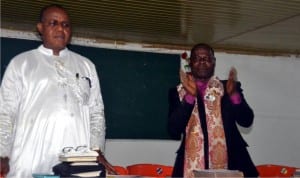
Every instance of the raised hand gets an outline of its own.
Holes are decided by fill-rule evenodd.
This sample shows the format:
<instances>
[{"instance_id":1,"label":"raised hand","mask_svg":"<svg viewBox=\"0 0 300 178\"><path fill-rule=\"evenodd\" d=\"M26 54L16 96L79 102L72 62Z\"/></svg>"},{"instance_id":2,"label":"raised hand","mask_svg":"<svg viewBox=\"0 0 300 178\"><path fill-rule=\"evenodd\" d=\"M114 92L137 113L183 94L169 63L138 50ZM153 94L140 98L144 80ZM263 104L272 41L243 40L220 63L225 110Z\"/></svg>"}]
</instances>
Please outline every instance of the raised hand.
<instances>
[{"instance_id":1,"label":"raised hand","mask_svg":"<svg viewBox=\"0 0 300 178\"><path fill-rule=\"evenodd\" d=\"M226 89L229 96L230 96L236 92L236 87L237 75L237 71L233 66L230 70L228 80L226 84Z\"/></svg>"},{"instance_id":2,"label":"raised hand","mask_svg":"<svg viewBox=\"0 0 300 178\"><path fill-rule=\"evenodd\" d=\"M197 89L195 81L192 75L188 74L187 75L184 71L180 70L180 79L183 86L186 91L190 94L194 96L198 95L197 94Z\"/></svg>"}]
</instances>

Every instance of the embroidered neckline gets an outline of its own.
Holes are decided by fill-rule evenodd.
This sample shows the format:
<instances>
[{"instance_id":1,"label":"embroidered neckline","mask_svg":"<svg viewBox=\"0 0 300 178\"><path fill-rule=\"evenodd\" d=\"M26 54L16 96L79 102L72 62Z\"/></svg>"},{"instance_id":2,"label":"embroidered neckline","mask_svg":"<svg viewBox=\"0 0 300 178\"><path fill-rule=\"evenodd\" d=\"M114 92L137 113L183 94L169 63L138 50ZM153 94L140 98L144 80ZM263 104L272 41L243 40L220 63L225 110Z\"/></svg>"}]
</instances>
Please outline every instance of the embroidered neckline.
<instances>
[{"instance_id":1,"label":"embroidered neckline","mask_svg":"<svg viewBox=\"0 0 300 178\"><path fill-rule=\"evenodd\" d=\"M53 54L53 50L48 48L44 47L44 45L40 45L38 48L39 51L44 54L48 56L54 56ZM68 51L69 51L68 48L63 48L65 49L61 50L58 57L62 57L66 56Z\"/></svg>"}]
</instances>

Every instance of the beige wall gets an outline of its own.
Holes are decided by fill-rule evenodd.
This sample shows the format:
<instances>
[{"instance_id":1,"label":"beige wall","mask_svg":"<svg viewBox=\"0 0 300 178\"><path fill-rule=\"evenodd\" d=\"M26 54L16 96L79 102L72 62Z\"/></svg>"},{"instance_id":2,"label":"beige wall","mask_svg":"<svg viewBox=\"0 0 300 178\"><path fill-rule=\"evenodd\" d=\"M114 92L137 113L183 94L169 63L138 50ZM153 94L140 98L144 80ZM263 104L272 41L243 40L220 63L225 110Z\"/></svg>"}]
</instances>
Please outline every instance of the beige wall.
<instances>
[{"instance_id":1,"label":"beige wall","mask_svg":"<svg viewBox=\"0 0 300 178\"><path fill-rule=\"evenodd\" d=\"M254 110L255 114L255 118L253 126L249 129L240 128L244 137L250 146L248 150L252 156L253 160L257 165L270 163L275 164L282 164L300 167L300 156L299 152L300 148L300 87L300 58L295 56L287 57L272 57L243 55L220 53L216 53L217 61L216 73L221 79L225 79L231 66L235 66L238 71L238 77L242 84L245 96L248 102ZM106 149L107 158L114 164L125 165L148 162L153 163L160 163L169 165L173 165L175 157L175 152L179 145L179 141L151 140L107 140Z\"/></svg>"}]
</instances>

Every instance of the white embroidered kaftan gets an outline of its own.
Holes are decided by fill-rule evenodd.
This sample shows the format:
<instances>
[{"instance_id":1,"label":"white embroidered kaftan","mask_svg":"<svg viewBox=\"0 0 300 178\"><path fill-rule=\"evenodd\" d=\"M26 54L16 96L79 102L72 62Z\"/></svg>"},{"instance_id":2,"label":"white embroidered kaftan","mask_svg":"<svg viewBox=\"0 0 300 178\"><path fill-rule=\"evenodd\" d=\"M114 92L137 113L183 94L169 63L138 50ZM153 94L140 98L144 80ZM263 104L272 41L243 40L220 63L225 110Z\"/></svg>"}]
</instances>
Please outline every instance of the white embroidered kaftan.
<instances>
[{"instance_id":1,"label":"white embroidered kaftan","mask_svg":"<svg viewBox=\"0 0 300 178\"><path fill-rule=\"evenodd\" d=\"M31 177L35 173L52 173L52 167L59 162L58 155L64 147L76 147L82 145L86 145L92 149L104 149L105 131L104 108L98 78L94 64L86 58L66 49L62 50L59 56L52 55L52 50L41 47L21 54L17 56L12 60L7 68L1 84L0 93L0 157L8 156L10 159L10 171L8 177Z\"/></svg>"}]
</instances>

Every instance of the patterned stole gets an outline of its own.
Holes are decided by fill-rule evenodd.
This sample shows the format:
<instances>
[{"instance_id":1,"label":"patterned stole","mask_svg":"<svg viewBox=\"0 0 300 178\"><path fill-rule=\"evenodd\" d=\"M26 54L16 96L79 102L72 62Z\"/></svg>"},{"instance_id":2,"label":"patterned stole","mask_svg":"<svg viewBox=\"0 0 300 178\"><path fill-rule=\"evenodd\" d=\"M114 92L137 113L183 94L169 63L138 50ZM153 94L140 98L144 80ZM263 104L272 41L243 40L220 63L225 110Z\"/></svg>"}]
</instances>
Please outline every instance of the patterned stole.
<instances>
[{"instance_id":1,"label":"patterned stole","mask_svg":"<svg viewBox=\"0 0 300 178\"><path fill-rule=\"evenodd\" d=\"M208 135L208 147L209 169L227 169L227 150L222 118L221 113L221 99L224 93L223 85L218 78L214 76L209 81L205 90L203 99L205 111L207 127ZM196 98L194 107L188 123L186 127L185 149L184 168L184 177L189 178L194 177L193 170L200 169L205 169L204 142L204 138L202 130L200 121L200 117L198 109L198 102ZM181 83L177 88L179 95L180 100L182 101L186 93L185 89L183 87Z\"/></svg>"}]
</instances>

